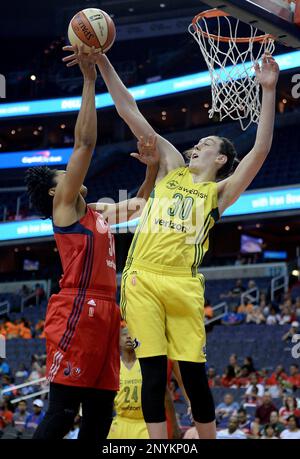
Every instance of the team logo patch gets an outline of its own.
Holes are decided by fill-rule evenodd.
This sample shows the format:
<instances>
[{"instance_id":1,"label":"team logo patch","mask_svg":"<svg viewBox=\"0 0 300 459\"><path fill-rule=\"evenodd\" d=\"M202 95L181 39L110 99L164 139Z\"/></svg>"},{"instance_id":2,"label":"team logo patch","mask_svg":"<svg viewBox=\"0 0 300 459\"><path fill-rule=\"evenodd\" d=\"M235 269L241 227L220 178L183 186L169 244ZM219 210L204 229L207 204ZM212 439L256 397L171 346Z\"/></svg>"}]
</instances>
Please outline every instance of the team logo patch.
<instances>
[{"instance_id":1,"label":"team logo patch","mask_svg":"<svg viewBox=\"0 0 300 459\"><path fill-rule=\"evenodd\" d=\"M79 377L81 373L81 369L77 367L72 367L71 363L69 362L67 362L67 366L64 370L64 375L70 377L78 378Z\"/></svg>"},{"instance_id":2,"label":"team logo patch","mask_svg":"<svg viewBox=\"0 0 300 459\"><path fill-rule=\"evenodd\" d=\"M133 343L133 349L135 349L141 345L141 343L136 339L138 338L134 338Z\"/></svg>"},{"instance_id":3,"label":"team logo patch","mask_svg":"<svg viewBox=\"0 0 300 459\"><path fill-rule=\"evenodd\" d=\"M179 183L175 180L172 180L168 182L167 183L166 187L169 189L174 189L178 187Z\"/></svg>"}]
</instances>

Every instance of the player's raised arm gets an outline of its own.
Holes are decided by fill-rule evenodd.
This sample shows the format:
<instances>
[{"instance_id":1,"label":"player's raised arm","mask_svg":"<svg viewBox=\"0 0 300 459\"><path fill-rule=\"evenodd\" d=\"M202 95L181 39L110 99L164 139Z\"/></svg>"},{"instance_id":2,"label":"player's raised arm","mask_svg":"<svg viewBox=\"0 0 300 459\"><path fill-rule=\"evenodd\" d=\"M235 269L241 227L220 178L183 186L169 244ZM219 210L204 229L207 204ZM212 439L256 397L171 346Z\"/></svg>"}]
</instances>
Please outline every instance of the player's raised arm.
<instances>
[{"instance_id":1,"label":"player's raised arm","mask_svg":"<svg viewBox=\"0 0 300 459\"><path fill-rule=\"evenodd\" d=\"M221 215L226 208L233 204L247 188L253 180L261 168L269 153L272 145L275 115L276 87L279 75L279 66L271 55L264 55L262 61L262 66L256 65L255 69L257 78L262 88L263 95L262 98L262 106L255 144L251 151L247 154L239 164L235 171L230 177L223 181L219 182L218 186L219 204L219 211Z\"/></svg>"},{"instance_id":2,"label":"player's raised arm","mask_svg":"<svg viewBox=\"0 0 300 459\"><path fill-rule=\"evenodd\" d=\"M157 147L157 137L150 134L146 140L142 136L138 143L138 153L131 153L131 156L134 157L147 166L145 179L138 191L136 197L115 204L107 203L100 201L96 203L89 204L89 207L102 213L105 219L111 224L119 223L128 221L131 217L136 218L140 216L151 193L154 187L159 167L160 156Z\"/></svg>"},{"instance_id":3,"label":"player's raised arm","mask_svg":"<svg viewBox=\"0 0 300 459\"><path fill-rule=\"evenodd\" d=\"M118 113L138 139L142 136L146 137L150 134L156 135L154 130L139 110L137 105L134 99L119 77L114 68L105 54L97 54L97 64L106 85L116 106ZM157 179L159 180L171 170L184 166L184 160L180 153L172 144L158 134L157 139L157 145L160 152L160 167ZM66 65L72 65L76 64L76 55L74 54L64 58L64 61L70 63ZM67 46L63 48L66 51L73 51L73 47Z\"/></svg>"},{"instance_id":4,"label":"player's raised arm","mask_svg":"<svg viewBox=\"0 0 300 459\"><path fill-rule=\"evenodd\" d=\"M94 54L94 49L88 54L84 54L80 48L77 54L80 68L84 78L81 107L77 119L75 129L75 140L73 152L68 163L64 179L58 182L55 193L54 202L54 214L59 209L68 207L74 208L76 204L80 191L82 185L89 167L97 137L97 119L95 103L95 83L97 76Z\"/></svg>"}]
</instances>

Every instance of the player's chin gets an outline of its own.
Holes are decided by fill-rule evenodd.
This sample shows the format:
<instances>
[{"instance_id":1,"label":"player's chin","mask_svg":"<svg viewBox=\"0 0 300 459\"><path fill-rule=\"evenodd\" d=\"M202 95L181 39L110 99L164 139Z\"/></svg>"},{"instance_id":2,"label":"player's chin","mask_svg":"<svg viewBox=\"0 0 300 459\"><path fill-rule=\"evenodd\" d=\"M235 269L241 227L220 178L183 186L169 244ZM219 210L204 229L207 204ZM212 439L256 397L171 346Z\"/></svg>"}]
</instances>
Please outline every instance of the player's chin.
<instances>
[{"instance_id":1,"label":"player's chin","mask_svg":"<svg viewBox=\"0 0 300 459\"><path fill-rule=\"evenodd\" d=\"M191 171L197 171L199 168L197 164L196 160L191 159L189 163L189 166L188 166Z\"/></svg>"}]
</instances>

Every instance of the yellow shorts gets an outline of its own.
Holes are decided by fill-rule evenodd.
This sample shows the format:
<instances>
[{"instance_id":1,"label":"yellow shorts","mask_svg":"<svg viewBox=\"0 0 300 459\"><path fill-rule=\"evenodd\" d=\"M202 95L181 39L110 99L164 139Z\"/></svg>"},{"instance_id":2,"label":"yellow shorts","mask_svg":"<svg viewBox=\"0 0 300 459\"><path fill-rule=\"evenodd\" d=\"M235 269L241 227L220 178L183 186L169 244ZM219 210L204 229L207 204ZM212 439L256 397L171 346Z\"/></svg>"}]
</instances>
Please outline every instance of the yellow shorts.
<instances>
[{"instance_id":1,"label":"yellow shorts","mask_svg":"<svg viewBox=\"0 0 300 459\"><path fill-rule=\"evenodd\" d=\"M113 421L107 439L149 439L149 435L145 421L142 419L133 419L120 416L116 416Z\"/></svg>"},{"instance_id":2,"label":"yellow shorts","mask_svg":"<svg viewBox=\"0 0 300 459\"><path fill-rule=\"evenodd\" d=\"M132 265L124 269L121 288L121 313L124 320L126 320L131 337L134 341L137 358L167 355L170 359L195 362L206 362L205 352L206 340L204 321L204 277L201 273L194 278L188 270L172 269L143 263L134 261Z\"/></svg>"}]
</instances>

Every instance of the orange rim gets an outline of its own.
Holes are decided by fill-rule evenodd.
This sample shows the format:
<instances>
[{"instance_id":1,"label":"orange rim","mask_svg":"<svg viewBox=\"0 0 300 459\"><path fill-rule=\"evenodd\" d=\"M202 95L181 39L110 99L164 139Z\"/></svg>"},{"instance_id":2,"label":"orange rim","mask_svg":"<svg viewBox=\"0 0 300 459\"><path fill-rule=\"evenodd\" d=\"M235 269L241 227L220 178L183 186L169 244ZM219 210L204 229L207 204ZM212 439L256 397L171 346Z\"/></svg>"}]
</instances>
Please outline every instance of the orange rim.
<instances>
[{"instance_id":1,"label":"orange rim","mask_svg":"<svg viewBox=\"0 0 300 459\"><path fill-rule=\"evenodd\" d=\"M230 14L218 9L211 9L202 12L195 16L192 21L192 25L196 31L200 31L207 38L212 38L216 41L227 42L245 43L254 42L262 42L268 39L270 40L274 40L273 36L269 34L266 34L254 37L247 37L233 38L211 34L206 32L200 28L197 22L203 18L208 19L219 17L226 17L230 16Z\"/></svg>"}]
</instances>

